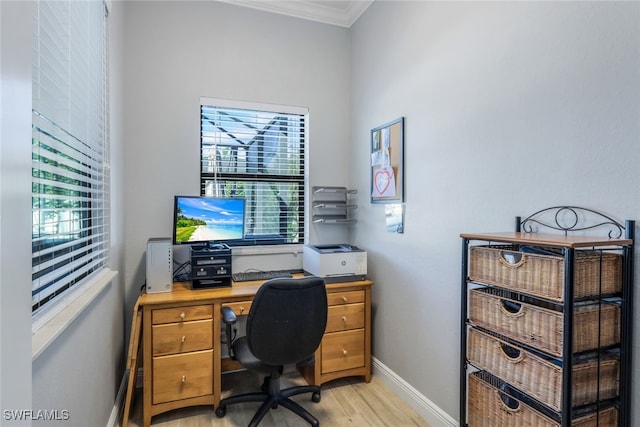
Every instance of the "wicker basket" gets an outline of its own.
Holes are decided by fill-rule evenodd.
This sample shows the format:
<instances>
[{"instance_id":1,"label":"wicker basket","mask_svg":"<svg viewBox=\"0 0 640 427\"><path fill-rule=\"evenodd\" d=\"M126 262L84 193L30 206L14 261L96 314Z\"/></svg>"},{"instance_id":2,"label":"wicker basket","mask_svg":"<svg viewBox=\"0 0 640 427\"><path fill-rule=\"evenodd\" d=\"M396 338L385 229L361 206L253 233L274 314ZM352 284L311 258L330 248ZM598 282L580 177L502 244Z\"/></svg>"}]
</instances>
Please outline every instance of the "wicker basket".
<instances>
[{"instance_id":1,"label":"wicker basket","mask_svg":"<svg viewBox=\"0 0 640 427\"><path fill-rule=\"evenodd\" d=\"M472 328L468 334L467 358L476 367L489 372L526 393L557 411L561 410L562 388L562 367L555 364L551 361L518 347L498 338ZM608 358L600 361L599 368L597 360L589 359L579 361L573 365L572 373L572 401L574 407L594 402L599 399L615 398L618 394L619 376L619 361L614 358ZM600 371L600 382L598 385L598 367Z\"/></svg>"},{"instance_id":2,"label":"wicker basket","mask_svg":"<svg viewBox=\"0 0 640 427\"><path fill-rule=\"evenodd\" d=\"M470 375L468 385L468 427L475 427L561 427L560 423L544 415L535 409L512 397L507 400L505 394L500 391L496 385L486 381L481 371ZM571 423L571 427L609 427L618 425L618 410L614 407L601 410L598 414L594 412L574 418Z\"/></svg>"},{"instance_id":3,"label":"wicker basket","mask_svg":"<svg viewBox=\"0 0 640 427\"><path fill-rule=\"evenodd\" d=\"M563 343L563 313L541 305L534 305L530 298L508 291L492 288L481 288L469 290L469 319L471 323L505 336L558 357L562 357ZM575 353L618 344L620 340L620 307L613 304L577 304L574 311L573 347Z\"/></svg>"},{"instance_id":4,"label":"wicker basket","mask_svg":"<svg viewBox=\"0 0 640 427\"><path fill-rule=\"evenodd\" d=\"M470 251L470 261L469 278L475 281L527 293L539 297L560 302L564 300L564 258L560 256L535 254L517 251L510 245L490 245L488 246L471 246ZM616 253L593 251L576 251L574 270L574 296L578 298L620 292L622 280L622 257Z\"/></svg>"}]
</instances>

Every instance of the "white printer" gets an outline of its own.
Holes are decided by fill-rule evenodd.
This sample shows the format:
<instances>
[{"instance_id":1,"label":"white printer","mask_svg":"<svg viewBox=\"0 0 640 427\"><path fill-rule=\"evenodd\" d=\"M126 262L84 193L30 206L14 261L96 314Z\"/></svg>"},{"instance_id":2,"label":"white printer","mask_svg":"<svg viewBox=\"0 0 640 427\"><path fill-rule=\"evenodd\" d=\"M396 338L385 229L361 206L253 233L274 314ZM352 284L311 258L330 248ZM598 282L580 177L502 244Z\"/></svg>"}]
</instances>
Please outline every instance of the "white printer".
<instances>
[{"instance_id":1,"label":"white printer","mask_svg":"<svg viewBox=\"0 0 640 427\"><path fill-rule=\"evenodd\" d=\"M305 245L303 248L303 270L308 273L316 276L324 278L327 283L342 281L350 281L365 280L367 272L367 252L357 247L346 244L331 244L329 245Z\"/></svg>"}]
</instances>

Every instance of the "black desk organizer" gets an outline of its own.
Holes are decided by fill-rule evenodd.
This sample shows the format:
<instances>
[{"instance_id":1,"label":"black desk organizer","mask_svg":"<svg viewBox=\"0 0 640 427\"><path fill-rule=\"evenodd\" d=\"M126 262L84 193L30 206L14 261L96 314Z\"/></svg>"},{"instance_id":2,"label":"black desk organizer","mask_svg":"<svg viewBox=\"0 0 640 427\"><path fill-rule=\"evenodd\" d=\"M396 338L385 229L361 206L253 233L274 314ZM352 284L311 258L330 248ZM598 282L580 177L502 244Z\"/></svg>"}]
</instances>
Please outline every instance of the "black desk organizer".
<instances>
[{"instance_id":1,"label":"black desk organizer","mask_svg":"<svg viewBox=\"0 0 640 427\"><path fill-rule=\"evenodd\" d=\"M191 271L190 276L192 289L201 289L223 287L231 286L231 279L232 265L231 250L227 244L213 244L204 246L192 246L190 250L191 266Z\"/></svg>"},{"instance_id":2,"label":"black desk organizer","mask_svg":"<svg viewBox=\"0 0 640 427\"><path fill-rule=\"evenodd\" d=\"M574 206L559 206L541 210L524 219L516 218L515 233L462 233L460 396L460 427L494 426L508 427L526 424L555 427L626 427L630 425L631 357L635 221L625 221L625 226L598 212ZM512 252L531 253L531 246L553 253L533 256L556 256L554 262L560 262L560 275L554 279L561 291L559 298L541 295L538 288L527 288L549 278L530 263L525 275L494 276L492 271L486 276L470 278L471 264L477 261L471 258L471 248L479 244ZM540 364L548 364L550 371L556 367L556 399L545 399L531 382L548 382L534 374L518 378L514 373L517 364L528 357ZM550 331L558 331L559 352L539 344L539 339L546 339L544 328L526 330L523 334L514 327L531 315L525 309L538 310L553 316L560 316L560 320ZM580 264L587 251L602 255L596 265L596 291L590 290L584 294L584 282ZM582 319L586 306L595 307L596 315L589 320L588 328L595 327L596 343L585 346L582 337L576 339L574 334L586 328ZM518 268L529 261L504 257L496 268ZM500 302L486 305L477 310L477 295L497 297ZM585 365L590 369L586 394L578 373ZM601 261L611 262L612 253L619 261L611 274ZM606 276L613 274L619 279L619 286L612 290ZM591 231L602 233L606 236L591 238ZM525 276L529 282L523 286L518 280ZM544 319L532 324L548 326ZM495 363L496 355L508 362ZM478 313L490 321L478 320ZM611 310L617 313L611 322ZM496 312L496 323L490 322Z\"/></svg>"}]
</instances>

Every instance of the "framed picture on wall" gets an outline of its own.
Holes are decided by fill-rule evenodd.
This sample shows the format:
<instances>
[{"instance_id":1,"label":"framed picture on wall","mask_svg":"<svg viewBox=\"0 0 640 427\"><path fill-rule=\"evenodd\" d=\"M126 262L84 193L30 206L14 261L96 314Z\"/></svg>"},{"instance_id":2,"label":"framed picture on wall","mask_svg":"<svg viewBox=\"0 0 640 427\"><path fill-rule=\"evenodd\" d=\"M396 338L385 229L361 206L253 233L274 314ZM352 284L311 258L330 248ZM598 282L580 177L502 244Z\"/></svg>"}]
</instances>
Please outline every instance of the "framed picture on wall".
<instances>
[{"instance_id":1,"label":"framed picture on wall","mask_svg":"<svg viewBox=\"0 0 640 427\"><path fill-rule=\"evenodd\" d=\"M404 116L371 130L371 203L404 203Z\"/></svg>"}]
</instances>

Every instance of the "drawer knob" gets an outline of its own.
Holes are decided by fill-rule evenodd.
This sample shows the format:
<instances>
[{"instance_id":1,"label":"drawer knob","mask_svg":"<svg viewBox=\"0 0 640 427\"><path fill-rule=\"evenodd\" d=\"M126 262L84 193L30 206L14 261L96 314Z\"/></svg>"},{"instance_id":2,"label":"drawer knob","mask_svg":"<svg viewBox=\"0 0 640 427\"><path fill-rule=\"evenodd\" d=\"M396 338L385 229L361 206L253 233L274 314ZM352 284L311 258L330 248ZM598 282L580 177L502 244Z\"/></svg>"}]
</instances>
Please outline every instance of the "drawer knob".
<instances>
[{"instance_id":1,"label":"drawer knob","mask_svg":"<svg viewBox=\"0 0 640 427\"><path fill-rule=\"evenodd\" d=\"M239 309L240 314L243 314L245 310L244 306L241 306Z\"/></svg>"},{"instance_id":2,"label":"drawer knob","mask_svg":"<svg viewBox=\"0 0 640 427\"><path fill-rule=\"evenodd\" d=\"M183 312L182 312L179 317L183 320L186 318L186 314Z\"/></svg>"},{"instance_id":3,"label":"drawer knob","mask_svg":"<svg viewBox=\"0 0 640 427\"><path fill-rule=\"evenodd\" d=\"M182 336L181 341L183 344L186 340L186 336Z\"/></svg>"},{"instance_id":4,"label":"drawer knob","mask_svg":"<svg viewBox=\"0 0 640 427\"><path fill-rule=\"evenodd\" d=\"M345 316L343 316L342 319L345 324L347 323L347 317Z\"/></svg>"},{"instance_id":5,"label":"drawer knob","mask_svg":"<svg viewBox=\"0 0 640 427\"><path fill-rule=\"evenodd\" d=\"M346 296L342 296L342 299L344 303L347 303L348 302L348 298Z\"/></svg>"},{"instance_id":6,"label":"drawer knob","mask_svg":"<svg viewBox=\"0 0 640 427\"><path fill-rule=\"evenodd\" d=\"M184 374L181 379L182 383L186 383L186 377Z\"/></svg>"},{"instance_id":7,"label":"drawer knob","mask_svg":"<svg viewBox=\"0 0 640 427\"><path fill-rule=\"evenodd\" d=\"M343 356L347 356L348 355L348 351L345 349L342 350Z\"/></svg>"}]
</instances>

